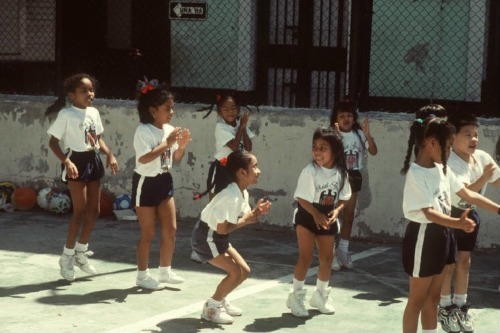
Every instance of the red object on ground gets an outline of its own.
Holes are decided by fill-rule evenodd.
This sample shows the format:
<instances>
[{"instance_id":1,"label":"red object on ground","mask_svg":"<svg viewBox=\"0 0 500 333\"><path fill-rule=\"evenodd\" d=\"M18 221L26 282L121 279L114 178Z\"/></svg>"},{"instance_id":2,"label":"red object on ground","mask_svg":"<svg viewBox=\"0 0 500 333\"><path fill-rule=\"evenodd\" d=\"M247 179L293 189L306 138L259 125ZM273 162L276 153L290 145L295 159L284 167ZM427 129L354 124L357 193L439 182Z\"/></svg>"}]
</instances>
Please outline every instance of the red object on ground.
<instances>
[{"instance_id":1,"label":"red object on ground","mask_svg":"<svg viewBox=\"0 0 500 333\"><path fill-rule=\"evenodd\" d=\"M15 189L13 193L11 198L14 209L22 211L27 211L33 208L37 203L37 192L33 189L29 187L20 187Z\"/></svg>"}]
</instances>

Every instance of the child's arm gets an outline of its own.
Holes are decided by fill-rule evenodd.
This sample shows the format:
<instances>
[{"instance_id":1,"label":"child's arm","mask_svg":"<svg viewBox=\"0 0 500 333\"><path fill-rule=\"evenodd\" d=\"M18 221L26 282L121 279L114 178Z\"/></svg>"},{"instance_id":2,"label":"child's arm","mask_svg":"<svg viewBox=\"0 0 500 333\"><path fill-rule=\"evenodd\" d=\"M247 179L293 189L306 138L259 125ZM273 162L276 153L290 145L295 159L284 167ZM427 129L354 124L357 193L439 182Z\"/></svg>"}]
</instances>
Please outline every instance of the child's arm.
<instances>
[{"instance_id":1,"label":"child's arm","mask_svg":"<svg viewBox=\"0 0 500 333\"><path fill-rule=\"evenodd\" d=\"M98 141L100 149L101 152L105 154L107 158L106 167L112 168L111 169L112 175L116 175L119 169L117 161L115 157L111 152L100 135L98 137Z\"/></svg>"},{"instance_id":2,"label":"child's arm","mask_svg":"<svg viewBox=\"0 0 500 333\"><path fill-rule=\"evenodd\" d=\"M139 157L138 161L143 164L146 164L154 160L169 149L169 148L173 146L177 140L178 135L181 129L180 127L176 127L169 135L166 140L162 142L157 146L154 148L149 152Z\"/></svg>"},{"instance_id":3,"label":"child's arm","mask_svg":"<svg viewBox=\"0 0 500 333\"><path fill-rule=\"evenodd\" d=\"M482 208L490 211L494 213L500 214L500 205L494 202L478 193L471 190L465 187L464 187L456 194L464 200L469 203L474 204Z\"/></svg>"},{"instance_id":4,"label":"child's arm","mask_svg":"<svg viewBox=\"0 0 500 333\"><path fill-rule=\"evenodd\" d=\"M331 221L331 217L324 214L318 211L310 202L299 197L298 196L297 200L302 207L310 214L312 215L315 223L318 229L329 229L329 228Z\"/></svg>"},{"instance_id":5,"label":"child's arm","mask_svg":"<svg viewBox=\"0 0 500 333\"><path fill-rule=\"evenodd\" d=\"M492 178L497 167L494 163L490 163L486 165L485 166L483 170L483 174L473 183L466 187L475 192L479 192L486 183ZM492 186L499 187L500 185L500 178L490 184L494 185Z\"/></svg>"},{"instance_id":6,"label":"child's arm","mask_svg":"<svg viewBox=\"0 0 500 333\"><path fill-rule=\"evenodd\" d=\"M222 234L227 234L244 226L250 224L256 223L259 216L267 214L271 206L271 202L267 201L263 201L265 200L260 198L255 207L252 211L245 214L240 218L236 224L230 223L226 221L217 224L217 233Z\"/></svg>"},{"instance_id":7,"label":"child's arm","mask_svg":"<svg viewBox=\"0 0 500 333\"><path fill-rule=\"evenodd\" d=\"M371 136L368 118L365 118L362 125L362 129L368 143L368 151L371 155L375 155L378 153L378 149L373 137Z\"/></svg>"},{"instance_id":8,"label":"child's arm","mask_svg":"<svg viewBox=\"0 0 500 333\"><path fill-rule=\"evenodd\" d=\"M250 152L252 149L252 144L251 140L248 136L247 129L247 125L249 116L249 112L247 110L242 116L240 119L240 124L237 131L235 138L226 143L226 146L232 150L232 151L236 151L237 150L242 139L243 139L244 146L245 150Z\"/></svg>"},{"instance_id":9,"label":"child's arm","mask_svg":"<svg viewBox=\"0 0 500 333\"><path fill-rule=\"evenodd\" d=\"M173 155L173 160L176 162L180 162L182 159L184 155L186 146L190 143L191 140L190 133L189 129L184 129L179 133L177 143L178 143L178 147L175 151Z\"/></svg>"},{"instance_id":10,"label":"child's arm","mask_svg":"<svg viewBox=\"0 0 500 333\"><path fill-rule=\"evenodd\" d=\"M469 233L473 231L475 227L475 222L471 219L467 217L468 213L469 213L470 209L466 209L462 214L460 218L453 218L448 215L442 213L438 211L431 207L421 209L427 219L437 224L452 228L464 230L464 231Z\"/></svg>"},{"instance_id":11,"label":"child's arm","mask_svg":"<svg viewBox=\"0 0 500 333\"><path fill-rule=\"evenodd\" d=\"M60 146L59 143L60 140L53 136L51 136L49 140L49 147L60 161L65 165L66 172L69 179L73 179L78 178L78 170L77 168L71 160L65 155Z\"/></svg>"},{"instance_id":12,"label":"child's arm","mask_svg":"<svg viewBox=\"0 0 500 333\"><path fill-rule=\"evenodd\" d=\"M339 200L338 203L337 207L331 211L328 215L330 222L330 224L334 222L338 217L340 214L340 213L344 208L346 201L344 200Z\"/></svg>"}]
</instances>

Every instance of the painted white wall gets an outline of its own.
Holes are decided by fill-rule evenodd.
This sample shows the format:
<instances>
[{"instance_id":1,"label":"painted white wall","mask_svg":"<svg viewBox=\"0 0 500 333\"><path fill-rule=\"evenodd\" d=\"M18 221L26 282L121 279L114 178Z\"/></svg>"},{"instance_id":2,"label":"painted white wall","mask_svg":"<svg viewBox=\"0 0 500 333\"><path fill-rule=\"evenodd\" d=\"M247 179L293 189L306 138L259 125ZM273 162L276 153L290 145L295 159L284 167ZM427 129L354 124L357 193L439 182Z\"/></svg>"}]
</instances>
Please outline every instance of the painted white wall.
<instances>
[{"instance_id":1,"label":"painted white wall","mask_svg":"<svg viewBox=\"0 0 500 333\"><path fill-rule=\"evenodd\" d=\"M292 212L292 198L300 171L311 159L311 139L315 127L328 125L330 110L290 109L261 107L261 112L251 114L250 124L256 135L252 143L262 173L258 184L249 189L253 203L260 197L268 197L274 203L270 214L261 219L263 224L291 228ZM403 217L401 205L404 177L399 174L407 147L408 128L413 115L370 112L361 115L361 119L366 116L370 118L371 130L379 148L378 156L369 156L363 174L363 187L358 197L359 213L355 220L352 236L368 239L398 241L404 233L406 223ZM0 95L0 127L2 142L0 153L0 182L5 180L39 189L48 186L64 189L65 185L59 181L60 164L48 147L47 129L54 118L45 118L44 110L55 99L51 97L8 96ZM193 139L182 162L172 171L176 190L175 197L179 219L197 219L208 198L192 201L192 192L205 190L208 168L214 149L214 130L216 119L215 113L203 121L203 113L196 112L200 105L176 104L172 124L190 128ZM94 105L100 110L105 129L104 140L116 155L121 168L118 176L105 175L103 187L116 195L131 192L131 177L134 166L133 133L139 122L135 102L97 99ZM497 215L480 211L482 222L478 247L500 246L500 223ZM480 148L492 154L499 134L500 119L480 119ZM485 194L496 202L500 202L500 193L490 186Z\"/></svg>"}]
</instances>

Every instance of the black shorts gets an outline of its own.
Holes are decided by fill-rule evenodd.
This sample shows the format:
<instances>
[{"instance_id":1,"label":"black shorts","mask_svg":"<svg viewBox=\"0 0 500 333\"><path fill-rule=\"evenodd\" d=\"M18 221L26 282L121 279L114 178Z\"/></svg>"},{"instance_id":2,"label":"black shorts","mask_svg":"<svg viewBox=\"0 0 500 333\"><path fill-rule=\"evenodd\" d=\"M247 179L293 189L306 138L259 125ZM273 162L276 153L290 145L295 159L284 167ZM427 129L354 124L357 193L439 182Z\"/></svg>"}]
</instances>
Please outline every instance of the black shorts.
<instances>
[{"instance_id":1,"label":"black shorts","mask_svg":"<svg viewBox=\"0 0 500 333\"><path fill-rule=\"evenodd\" d=\"M168 172L159 174L153 177L142 176L134 171L132 182L132 202L133 206L146 207L156 207L163 201L168 198L173 196L174 192L172 175Z\"/></svg>"},{"instance_id":2,"label":"black shorts","mask_svg":"<svg viewBox=\"0 0 500 333\"><path fill-rule=\"evenodd\" d=\"M221 164L219 160L216 160L211 163L208 174L207 181L207 188L210 189L210 193L217 194L228 186L231 182L231 181L228 175L225 167Z\"/></svg>"},{"instance_id":3,"label":"black shorts","mask_svg":"<svg viewBox=\"0 0 500 333\"><path fill-rule=\"evenodd\" d=\"M458 251L472 252L475 248L476 243L480 226L480 218L478 212L474 209L469 211L468 217L473 220L476 224L474 231L470 233L466 233L465 231L458 229L453 229L455 236ZM451 215L452 217L459 218L463 212L463 210L452 206Z\"/></svg>"},{"instance_id":4,"label":"black shorts","mask_svg":"<svg viewBox=\"0 0 500 333\"><path fill-rule=\"evenodd\" d=\"M351 189L352 192L358 192L361 190L362 184L362 176L360 171L358 170L348 170L349 182Z\"/></svg>"},{"instance_id":5,"label":"black shorts","mask_svg":"<svg viewBox=\"0 0 500 333\"><path fill-rule=\"evenodd\" d=\"M75 181L86 182L95 181L100 179L105 175L104 166L97 151L74 152L70 150L66 155L70 160L76 167L78 171L78 178L74 179L68 179L66 169L64 164L62 164L62 172L61 179L66 185L70 181Z\"/></svg>"},{"instance_id":6,"label":"black shorts","mask_svg":"<svg viewBox=\"0 0 500 333\"><path fill-rule=\"evenodd\" d=\"M402 251L402 260L404 269L407 274L413 277L427 277L439 274L441 273L445 265L455 263L457 258L456 247L453 231L449 228L440 225L435 223L418 223L410 221L407 226L403 240Z\"/></svg>"},{"instance_id":7,"label":"black shorts","mask_svg":"<svg viewBox=\"0 0 500 333\"><path fill-rule=\"evenodd\" d=\"M300 225L312 232L314 234L319 236L322 235L329 235L333 236L337 234L339 230L339 224L338 219L333 223L331 224L329 229L318 229L314 220L313 216L306 211L299 203L294 216L294 229L298 225ZM333 205L324 206L313 202L313 205L317 210L326 215L334 209Z\"/></svg>"},{"instance_id":8,"label":"black shorts","mask_svg":"<svg viewBox=\"0 0 500 333\"><path fill-rule=\"evenodd\" d=\"M216 257L221 254L225 253L231 246L229 242L228 234L223 235L218 233L210 228L207 223L199 220L196 224L192 232L191 241L192 249L199 257L204 263Z\"/></svg>"}]
</instances>

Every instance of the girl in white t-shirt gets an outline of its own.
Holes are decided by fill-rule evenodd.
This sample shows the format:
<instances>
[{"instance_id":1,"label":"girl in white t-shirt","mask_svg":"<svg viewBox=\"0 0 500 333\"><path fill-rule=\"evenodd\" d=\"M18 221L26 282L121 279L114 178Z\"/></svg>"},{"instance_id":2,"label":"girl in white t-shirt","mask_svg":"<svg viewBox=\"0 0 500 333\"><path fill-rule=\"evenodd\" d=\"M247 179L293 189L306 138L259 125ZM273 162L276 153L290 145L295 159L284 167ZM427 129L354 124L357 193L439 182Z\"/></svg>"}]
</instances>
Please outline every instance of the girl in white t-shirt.
<instances>
[{"instance_id":1,"label":"girl in white t-shirt","mask_svg":"<svg viewBox=\"0 0 500 333\"><path fill-rule=\"evenodd\" d=\"M132 203L134 204L141 230L141 234L137 244L137 273L136 284L140 287L148 289L159 289L163 287L162 282L176 284L181 283L185 280L177 275L171 268L175 244L175 238L177 227L175 202L173 197L174 187L170 171L173 162L180 162L184 155L186 147L190 141L190 130L174 127L169 124L174 113L173 109L174 101L173 95L159 86L156 80L143 82L139 81L140 94L138 105L139 116L141 124L137 127L134 137L134 145L136 160L136 165L132 179ZM159 221L161 237L160 250L159 279L154 279L149 273L148 265L151 246L154 239L157 218Z\"/></svg>"},{"instance_id":2,"label":"girl in white t-shirt","mask_svg":"<svg viewBox=\"0 0 500 333\"><path fill-rule=\"evenodd\" d=\"M91 106L95 96L96 80L88 74L80 73L67 78L64 83L64 90L72 106L64 108L58 112L56 120L52 123L47 132L50 136L49 147L61 162L63 167L62 181L68 184L71 197L73 210L68 229L66 243L59 261L60 271L61 276L67 280L74 280L75 276L74 265L78 267L86 273L92 275L96 273L94 266L90 264L87 258L91 253L88 249L88 243L99 213L101 179L104 175L104 167L99 155L98 150L107 156L106 166L111 168L113 176L118 172L118 163L101 136L104 130L98 110ZM58 100L54 105L49 107L46 114L58 111L61 105ZM64 143L64 152L60 145L61 139Z\"/></svg>"},{"instance_id":3,"label":"girl in white t-shirt","mask_svg":"<svg viewBox=\"0 0 500 333\"><path fill-rule=\"evenodd\" d=\"M250 269L247 263L234 247L230 244L228 234L244 226L257 222L258 217L268 213L271 203L260 198L254 209L250 208L247 187L257 183L260 173L255 156L245 151L237 150L228 155L226 168L228 176L232 182L209 202L202 211L200 219L194 227L191 239L192 249L203 262L207 262L225 271L227 275L220 282L211 298L206 301L203 307L201 318L220 324L230 324L234 321L233 317L241 315L242 310L229 303L226 298L230 293L248 277Z\"/></svg>"},{"instance_id":4,"label":"girl in white t-shirt","mask_svg":"<svg viewBox=\"0 0 500 333\"><path fill-rule=\"evenodd\" d=\"M217 96L217 103L208 107L209 111L204 118L208 116L215 105L217 109L218 119L215 129L215 148L214 159L209 169L207 181L207 191L196 195L195 199L198 199L209 192L210 199L227 186L231 182L225 170L224 165L228 155L233 151L240 150L252 151L252 138L256 135L248 128L249 114L249 110L245 111L240 117L240 103L235 94L228 94L221 96Z\"/></svg>"},{"instance_id":5,"label":"girl in white t-shirt","mask_svg":"<svg viewBox=\"0 0 500 333\"><path fill-rule=\"evenodd\" d=\"M313 133L312 148L313 161L302 170L293 198L298 202L298 207L294 213L294 223L299 249L299 257L294 269L293 280L293 290L289 293L286 305L290 308L293 315L300 317L305 317L309 315L304 303L306 294L304 287L306 274L313 258L314 246L318 248L319 266L316 288L309 302L311 306L317 308L321 313L334 314L334 308L330 302L330 294L331 290L328 286L331 273L331 266L333 261L335 237L339 230L338 217L351 195L344 155L342 140L338 132L332 128L325 129L319 128Z\"/></svg>"},{"instance_id":6,"label":"girl in white t-shirt","mask_svg":"<svg viewBox=\"0 0 500 333\"><path fill-rule=\"evenodd\" d=\"M401 172L406 175L403 197L403 210L405 218L409 220L403 240L402 260L404 269L409 276L409 290L408 301L404 311L402 323L404 333L417 332L419 317L421 321L422 330L437 332L437 312L441 289L444 279L444 269L446 265L454 264L456 260L456 249L450 228L462 229L467 232L473 232L475 225L474 221L466 217L470 209L466 209L460 217L454 218L450 217L452 193L455 193L464 200L489 210L497 212L500 206L478 194L469 190L455 177L446 164L451 148L454 136L454 127L442 118L430 117L424 120L417 118L411 125L406 157ZM409 163L413 151L416 155L415 162Z\"/></svg>"},{"instance_id":7,"label":"girl in white t-shirt","mask_svg":"<svg viewBox=\"0 0 500 333\"><path fill-rule=\"evenodd\" d=\"M353 264L349 252L349 245L357 200L358 193L361 189L362 185L362 178L361 171L363 168L363 157L367 150L372 155L376 155L378 151L374 138L371 136L368 118L365 119L361 126L358 122L358 114L349 100L345 99L339 105L332 114L331 121L331 126L338 130L342 138L346 164L349 176L349 181L352 193L351 197L345 204L341 218L341 229L339 242L333 262L332 269L338 271L342 266L346 268L353 268Z\"/></svg>"}]
</instances>

